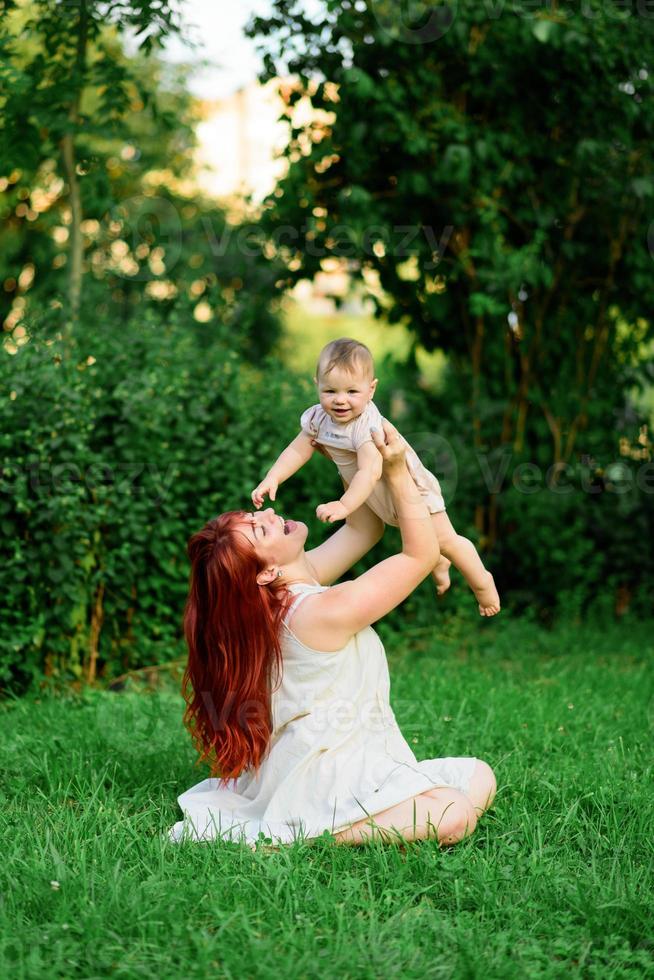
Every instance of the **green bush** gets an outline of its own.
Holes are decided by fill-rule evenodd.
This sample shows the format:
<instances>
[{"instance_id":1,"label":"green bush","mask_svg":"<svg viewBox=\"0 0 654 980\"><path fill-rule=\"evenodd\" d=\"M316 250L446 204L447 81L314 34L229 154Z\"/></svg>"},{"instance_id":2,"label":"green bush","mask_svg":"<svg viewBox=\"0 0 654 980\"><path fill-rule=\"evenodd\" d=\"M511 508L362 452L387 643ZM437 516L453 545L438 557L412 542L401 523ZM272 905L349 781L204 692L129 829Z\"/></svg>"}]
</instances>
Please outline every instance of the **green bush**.
<instances>
[{"instance_id":1,"label":"green bush","mask_svg":"<svg viewBox=\"0 0 654 980\"><path fill-rule=\"evenodd\" d=\"M59 680L114 676L128 669L181 656L181 618L187 586L186 540L212 515L226 509L251 506L248 495L266 467L295 432L301 410L311 399L311 391L274 360L255 368L234 347L231 331L171 317L163 325L152 311L141 320L87 327L70 350L42 323L39 334L12 356L0 350L3 400L0 519L8 554L0 569L3 609L0 619L0 681L4 687L22 689L44 673ZM309 498L310 467L293 481L292 496Z\"/></svg>"},{"instance_id":2,"label":"green bush","mask_svg":"<svg viewBox=\"0 0 654 980\"><path fill-rule=\"evenodd\" d=\"M187 538L217 512L250 505L249 492L297 430L299 415L316 397L309 380L297 377L271 356L255 366L246 358L250 334L234 334L229 325L201 324L174 311L151 310L124 322L86 323L70 347L59 338L55 311L13 356L1 350L0 521L6 555L0 569L0 687L20 692L45 676L57 682L115 677L127 670L184 656L181 622L188 581ZM512 481L516 466L526 458L512 456L497 496L497 527L494 547L488 552L475 524L475 508L487 490L480 460L466 441L461 404L417 389L411 369L387 362L380 365L380 409L395 422L442 481L454 526L478 543L508 605L547 620L557 612L614 614L617 599L637 613L651 608L654 567L650 547L654 518L653 498L634 482L645 463L621 458L622 487L614 470L619 461L591 468L578 460L566 477L574 490L559 495L546 487L528 494ZM308 521L312 545L333 531L315 520L315 505L339 495L340 483L334 466L317 456L279 491L278 511ZM429 579L384 623L383 632L426 626L476 615L474 601L458 575L451 593L438 607ZM398 531L389 528L382 543L358 565L356 573L391 553L399 543ZM486 463L495 473L502 459L488 456ZM594 492L579 488L582 476ZM617 442L618 431L612 431L606 442Z\"/></svg>"},{"instance_id":3,"label":"green bush","mask_svg":"<svg viewBox=\"0 0 654 980\"><path fill-rule=\"evenodd\" d=\"M386 366L387 375L377 402L418 450L421 442L423 460L441 480L449 515L457 530L472 539L495 576L502 595L517 612L529 611L548 624L557 615L611 615L629 611L637 615L650 615L654 593L654 558L650 544L654 536L654 461L648 458L649 449L634 438L644 421L628 403L619 411L624 385L617 384L611 403L607 394L591 406L589 428L579 437L579 450L558 477L552 468L550 435L543 421L534 427L534 437L520 453L510 444L474 449L466 399L454 374L446 374L439 391L423 391L415 385L416 367L410 362ZM475 521L479 505L490 497L494 498L495 526ZM393 392L401 392L404 414L393 416ZM496 408L490 400L484 407L483 420L490 420Z\"/></svg>"}]
</instances>

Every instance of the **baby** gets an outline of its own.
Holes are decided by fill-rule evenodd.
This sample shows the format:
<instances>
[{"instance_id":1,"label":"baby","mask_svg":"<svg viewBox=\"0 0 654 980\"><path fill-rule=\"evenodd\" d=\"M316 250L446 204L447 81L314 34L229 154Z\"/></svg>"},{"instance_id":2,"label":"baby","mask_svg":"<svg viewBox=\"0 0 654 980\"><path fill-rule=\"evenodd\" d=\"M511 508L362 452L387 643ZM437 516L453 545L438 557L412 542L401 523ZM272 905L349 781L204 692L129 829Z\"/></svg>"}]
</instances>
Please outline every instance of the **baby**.
<instances>
[{"instance_id":1,"label":"baby","mask_svg":"<svg viewBox=\"0 0 654 980\"><path fill-rule=\"evenodd\" d=\"M372 400L377 386L372 356L367 346L352 339L343 338L329 343L320 353L315 379L318 389L319 403L306 410L301 417L301 431L282 453L252 494L253 505L260 509L267 493L274 502L278 486L301 468L311 457L316 444L334 461L347 488L341 499L318 505L316 512L320 520L331 523L345 519L364 503L387 524L399 526L390 494L382 475L382 459L372 440L371 429L382 431L382 417ZM407 466L432 516L440 547L441 558L432 573L439 594L443 594L450 586L449 568L452 563L462 573L477 599L481 616L492 616L500 611L500 600L491 573L486 570L472 542L457 534L447 515L439 483L435 476L425 468L414 451L407 445L406 458Z\"/></svg>"}]
</instances>

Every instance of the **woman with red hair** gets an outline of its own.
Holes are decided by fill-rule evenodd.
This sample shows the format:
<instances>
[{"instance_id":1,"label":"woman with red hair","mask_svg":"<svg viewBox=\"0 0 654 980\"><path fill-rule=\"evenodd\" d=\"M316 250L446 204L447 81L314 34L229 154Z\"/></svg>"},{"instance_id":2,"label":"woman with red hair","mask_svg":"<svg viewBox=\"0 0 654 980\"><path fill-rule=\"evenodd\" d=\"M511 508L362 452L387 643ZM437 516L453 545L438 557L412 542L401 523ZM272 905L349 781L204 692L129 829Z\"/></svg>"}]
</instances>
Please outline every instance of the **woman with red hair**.
<instances>
[{"instance_id":1,"label":"woman with red hair","mask_svg":"<svg viewBox=\"0 0 654 980\"><path fill-rule=\"evenodd\" d=\"M389 703L390 684L385 651L371 624L401 603L430 572L440 557L431 517L407 470L402 442L392 424L384 422L384 433L373 432L398 516L403 549L351 581L331 585L380 538L384 526L364 504L347 523L319 547L305 552L307 525L277 516L272 508L256 513L230 512L212 520L190 539L191 583L183 622L189 653L183 684L187 706L184 719L202 759L208 761L212 775L177 798L185 817L170 832L171 840L240 840L253 846L261 835L281 844L331 833L337 842L356 844L378 835L383 840L436 838L442 844L454 844L473 831L479 815L492 804L496 782L489 765L473 757L451 757L417 761L398 726Z\"/></svg>"}]
</instances>

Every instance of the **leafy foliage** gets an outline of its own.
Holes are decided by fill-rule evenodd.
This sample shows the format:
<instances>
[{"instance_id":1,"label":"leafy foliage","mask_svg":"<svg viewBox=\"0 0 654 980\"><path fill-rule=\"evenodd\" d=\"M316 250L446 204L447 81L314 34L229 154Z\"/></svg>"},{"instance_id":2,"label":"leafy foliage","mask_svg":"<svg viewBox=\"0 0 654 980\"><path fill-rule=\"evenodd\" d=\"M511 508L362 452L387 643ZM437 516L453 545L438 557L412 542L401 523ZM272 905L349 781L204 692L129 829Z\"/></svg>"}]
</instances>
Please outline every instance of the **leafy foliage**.
<instances>
[{"instance_id":1,"label":"leafy foliage","mask_svg":"<svg viewBox=\"0 0 654 980\"><path fill-rule=\"evenodd\" d=\"M0 356L2 403L0 526L10 552L0 571L4 610L0 630L0 679L3 686L22 686L44 672L59 679L110 676L134 666L165 660L180 654L181 619L187 586L186 540L215 512L249 506L249 492L259 479L265 459L272 463L281 441L291 439L310 393L273 360L262 370L247 365L232 329L189 323L172 313L163 324L151 311L124 323L94 323L71 350L53 324L41 323L38 333L13 356ZM309 497L310 468L295 481L295 493Z\"/></svg>"},{"instance_id":2,"label":"leafy foliage","mask_svg":"<svg viewBox=\"0 0 654 980\"><path fill-rule=\"evenodd\" d=\"M189 169L191 138L189 99L179 84L159 87L160 68L143 54L128 58L121 49L122 33L129 29L141 39L141 49L147 51L179 27L171 4L137 0L132 3L79 0L54 4L47 0L33 0L23 5L5 3L5 16L0 24L0 47L5 57L0 64L0 170L5 216L8 220L7 259L27 267L40 279L52 268L65 269L69 330L79 315L84 273L85 227L102 216L120 194L123 173L142 175L153 164L152 137L154 129L156 162L166 161L172 175ZM63 222L67 249L60 256L48 254L48 237L55 232L56 220ZM6 291L13 302L18 277L12 275ZM141 161L140 166L122 166L122 160Z\"/></svg>"},{"instance_id":3,"label":"leafy foliage","mask_svg":"<svg viewBox=\"0 0 654 980\"><path fill-rule=\"evenodd\" d=\"M417 34L395 5L328 0L322 16L309 18L295 2L276 0L270 17L252 22L267 52L267 74L292 72L296 81L284 87L290 111L307 92L318 114L294 128L287 152L291 169L266 204L261 225L238 225L188 185L195 114L182 73L170 75L155 56L160 39L178 27L171 3L89 1L6 4L0 30L0 314L5 330L0 356L0 527L9 553L1 569L0 686L20 690L43 673L59 679L106 677L179 654L186 583L185 543L213 511L247 505L248 492L291 435L313 392L275 360L281 289L338 256L368 285L380 315L408 324L419 342L447 353L447 368L436 391L418 388L416 362L381 365L380 403L447 486L447 505L457 528L487 550L503 594L516 607L549 615L558 608L607 614L652 606L654 514L651 438L632 402L633 392L652 381L652 256L647 224L652 194L651 22L630 13L617 33L608 6L591 1L582 12L548 10L495 17L463 0L451 20L428 17ZM283 489L280 508L314 512L316 473L327 474L326 461L316 460ZM434 596L426 584L385 627L433 626ZM121 42L126 29L138 31L142 53L127 56ZM449 610L473 601L461 586L444 601ZM380 550L392 550L396 539L389 531Z\"/></svg>"},{"instance_id":4,"label":"leafy foliage","mask_svg":"<svg viewBox=\"0 0 654 980\"><path fill-rule=\"evenodd\" d=\"M650 148L654 134L654 20L643 7L625 9L597 0L578 7L548 5L490 9L471 0L436 5L329 0L310 18L299 2L276 0L271 15L253 19L249 29L265 53L265 78L291 73L295 82L286 88L289 120L300 97L308 98L315 110L296 123L286 153L291 169L267 203L264 220L272 239L280 226L295 228L296 238L278 249L287 261L287 282L316 273L327 257L347 258L351 271L369 284L379 315L406 322L427 349L443 348L457 376L463 424L477 452L506 446L525 459L545 453L552 463L568 464L602 447L604 454L615 451L604 421L623 405L625 355L642 365L653 334L654 285L651 228L654 169ZM492 498L477 525L491 543L498 518Z\"/></svg>"},{"instance_id":5,"label":"leafy foliage","mask_svg":"<svg viewBox=\"0 0 654 980\"><path fill-rule=\"evenodd\" d=\"M488 561L506 605L551 625L558 615L604 620L630 612L649 615L654 591L654 562L650 545L654 531L654 473L653 448L646 425L632 442L638 419L627 402L619 413L604 419L605 427L591 430L591 451L568 464L553 464L545 432L531 453L517 454L510 445L471 451L466 404L460 400L458 374L449 366L438 392L427 393L415 384L416 364L404 365L387 362L382 367L378 402L385 415L393 419L426 463L440 478L452 524L484 550L489 545L475 522L482 501L490 496L497 522L495 543ZM404 623L433 623L433 599L424 585L423 595L410 598L393 628L401 630ZM454 575L454 587L447 599L443 611L465 610L471 599L462 579Z\"/></svg>"},{"instance_id":6,"label":"leafy foliage","mask_svg":"<svg viewBox=\"0 0 654 980\"><path fill-rule=\"evenodd\" d=\"M142 27L150 4L93 4L51 7L37 25L40 3L23 6L0 26L0 38L9 56L0 71L3 111L0 131L0 195L0 281L0 315L15 347L33 332L44 308L65 311L64 328L71 327L71 268L79 257L81 318L125 319L154 307L164 320L171 310L209 322L215 317L241 337L250 336L249 353L253 360L266 354L278 336L278 264L262 258L260 238L255 227L228 223L224 213L190 184L197 112L187 89L185 71L168 69L153 55L126 55L120 33L130 25ZM76 122L71 130L67 48L79 36L83 11L88 21L85 67L76 83ZM65 133L74 134L78 207L65 165L61 141ZM153 5L150 37L160 37L175 24L167 4ZM22 149L32 142L34 154Z\"/></svg>"},{"instance_id":7,"label":"leafy foliage","mask_svg":"<svg viewBox=\"0 0 654 980\"><path fill-rule=\"evenodd\" d=\"M652 596L652 561L643 543L652 534L651 440L631 398L654 379L652 310L654 306L654 240L652 236L654 19L646 8L593 1L583 5L520 5L488 7L474 2L395 4L381 0L327 0L308 15L300 2L276 0L268 16L253 18L247 33L257 38L265 59L264 78L292 76L283 87L293 134L286 150L290 170L267 201L262 223L287 265L286 282L313 275L329 260L340 259L367 287L380 317L405 323L428 350L440 348L448 355L449 374L440 392L415 393L416 362L410 360L400 380L410 404L412 426L448 443L460 478L451 515L486 550L503 588L523 603L551 610L558 601L574 605L605 593L619 606L637 589ZM539 472L540 491L528 483L529 466ZM300 99L309 100L314 112L294 113ZM610 472L626 474L616 493Z\"/></svg>"}]
</instances>

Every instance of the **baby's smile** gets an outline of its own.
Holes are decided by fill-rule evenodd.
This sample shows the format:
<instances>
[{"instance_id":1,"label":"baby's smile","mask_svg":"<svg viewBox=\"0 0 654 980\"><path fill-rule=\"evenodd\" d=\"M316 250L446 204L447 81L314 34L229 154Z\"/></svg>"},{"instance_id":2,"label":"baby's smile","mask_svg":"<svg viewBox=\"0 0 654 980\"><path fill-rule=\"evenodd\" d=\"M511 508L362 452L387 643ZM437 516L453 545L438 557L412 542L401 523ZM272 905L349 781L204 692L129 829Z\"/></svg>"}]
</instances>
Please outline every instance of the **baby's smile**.
<instances>
[{"instance_id":1,"label":"baby's smile","mask_svg":"<svg viewBox=\"0 0 654 980\"><path fill-rule=\"evenodd\" d=\"M372 377L368 377L358 373L335 367L318 378L318 386L320 403L324 410L334 422L343 424L359 417L365 410L373 395L376 383Z\"/></svg>"}]
</instances>

